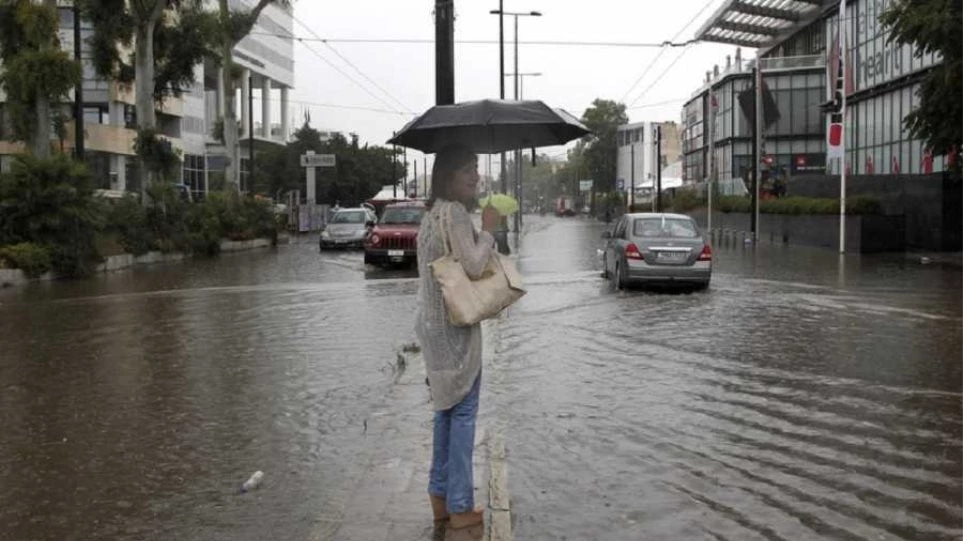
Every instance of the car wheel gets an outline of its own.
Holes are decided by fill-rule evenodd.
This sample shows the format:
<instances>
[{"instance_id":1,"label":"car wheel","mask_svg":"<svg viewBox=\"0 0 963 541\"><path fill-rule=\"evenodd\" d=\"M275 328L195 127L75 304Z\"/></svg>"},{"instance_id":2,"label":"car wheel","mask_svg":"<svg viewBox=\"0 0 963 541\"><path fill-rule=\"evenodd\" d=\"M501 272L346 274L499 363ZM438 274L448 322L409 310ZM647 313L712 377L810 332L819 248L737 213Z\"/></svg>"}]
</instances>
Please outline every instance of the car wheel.
<instances>
[{"instance_id":1,"label":"car wheel","mask_svg":"<svg viewBox=\"0 0 963 541\"><path fill-rule=\"evenodd\" d=\"M624 265L620 264L616 264L616 268L615 285L617 290L625 290L628 284Z\"/></svg>"}]
</instances>

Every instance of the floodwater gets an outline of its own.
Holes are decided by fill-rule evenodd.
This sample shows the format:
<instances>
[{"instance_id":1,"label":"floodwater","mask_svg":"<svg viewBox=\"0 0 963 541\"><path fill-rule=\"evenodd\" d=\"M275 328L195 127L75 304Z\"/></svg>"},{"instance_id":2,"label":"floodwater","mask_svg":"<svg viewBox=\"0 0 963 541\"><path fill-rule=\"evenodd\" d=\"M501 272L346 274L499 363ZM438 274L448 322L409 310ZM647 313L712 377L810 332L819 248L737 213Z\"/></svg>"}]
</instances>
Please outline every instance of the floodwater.
<instances>
[{"instance_id":1,"label":"floodwater","mask_svg":"<svg viewBox=\"0 0 963 541\"><path fill-rule=\"evenodd\" d=\"M599 277L596 251L603 226L586 220L528 217L519 260L530 293L493 326L488 340L485 413L505 436L516 539L874 539L961 539L961 449L961 270L913 263L901 257L845 257L822 250L718 243L712 287L706 293L615 292ZM318 516L344 505L345 495L364 473L366 451L362 427L371 413L386 406L396 351L414 338L411 321L417 285L411 272L366 271L358 253L320 253L309 238L300 244L205 261L151 267L74 282L40 284L0 291L0 530L4 539L310 539ZM257 469L267 470L266 482L282 488L237 497L238 486Z\"/></svg>"}]
</instances>

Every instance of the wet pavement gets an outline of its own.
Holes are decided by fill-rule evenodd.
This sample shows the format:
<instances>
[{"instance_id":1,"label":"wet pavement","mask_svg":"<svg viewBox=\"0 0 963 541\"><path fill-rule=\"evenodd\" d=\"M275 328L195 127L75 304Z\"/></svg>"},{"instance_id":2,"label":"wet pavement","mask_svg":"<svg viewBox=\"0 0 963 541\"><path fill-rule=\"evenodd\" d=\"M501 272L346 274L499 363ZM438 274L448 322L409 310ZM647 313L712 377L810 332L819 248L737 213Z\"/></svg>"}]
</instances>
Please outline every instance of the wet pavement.
<instances>
[{"instance_id":1,"label":"wet pavement","mask_svg":"<svg viewBox=\"0 0 963 541\"><path fill-rule=\"evenodd\" d=\"M482 412L485 426L504 437L516 539L960 539L961 521L961 281L959 268L914 263L901 256L840 258L828 251L718 243L712 288L706 293L614 292L599 276L595 252L603 226L586 220L527 217L519 263L531 291L490 328ZM411 271L366 271L357 252L319 254L312 239L301 243L210 260L142 268L79 282L45 283L0 291L0 487L0 530L4 539L421 539L432 534L419 515L398 526L370 528L394 509L413 509L426 456L427 392L413 376L399 377L397 351L414 339L411 322L417 285ZM241 496L237 488L256 469L267 473L263 488Z\"/></svg>"}]
</instances>

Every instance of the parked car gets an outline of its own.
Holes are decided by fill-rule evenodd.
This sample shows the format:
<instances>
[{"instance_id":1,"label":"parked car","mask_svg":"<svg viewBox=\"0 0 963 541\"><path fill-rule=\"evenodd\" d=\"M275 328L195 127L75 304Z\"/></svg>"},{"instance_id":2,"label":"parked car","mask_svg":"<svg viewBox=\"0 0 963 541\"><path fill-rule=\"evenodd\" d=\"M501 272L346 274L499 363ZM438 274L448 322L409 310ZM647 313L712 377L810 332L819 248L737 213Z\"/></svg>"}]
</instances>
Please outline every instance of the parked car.
<instances>
[{"instance_id":1,"label":"parked car","mask_svg":"<svg viewBox=\"0 0 963 541\"><path fill-rule=\"evenodd\" d=\"M365 265L386 266L394 264L412 264L416 262L417 256L417 237L419 228L426 211L426 207L424 201L411 201L386 205L380 220L374 227L364 246L365 251L364 258Z\"/></svg>"},{"instance_id":2,"label":"parked car","mask_svg":"<svg viewBox=\"0 0 963 541\"><path fill-rule=\"evenodd\" d=\"M693 219L684 215L656 213L635 213L622 216L611 231L603 234L606 244L602 253L603 275L612 280L617 288L621 289L635 285L683 285L701 289L708 288L711 279L712 261L712 250L708 241Z\"/></svg>"},{"instance_id":3,"label":"parked car","mask_svg":"<svg viewBox=\"0 0 963 541\"><path fill-rule=\"evenodd\" d=\"M370 230L370 224L377 219L375 213L363 207L343 208L334 213L320 234L319 245L320 250L335 248L362 248Z\"/></svg>"}]
</instances>

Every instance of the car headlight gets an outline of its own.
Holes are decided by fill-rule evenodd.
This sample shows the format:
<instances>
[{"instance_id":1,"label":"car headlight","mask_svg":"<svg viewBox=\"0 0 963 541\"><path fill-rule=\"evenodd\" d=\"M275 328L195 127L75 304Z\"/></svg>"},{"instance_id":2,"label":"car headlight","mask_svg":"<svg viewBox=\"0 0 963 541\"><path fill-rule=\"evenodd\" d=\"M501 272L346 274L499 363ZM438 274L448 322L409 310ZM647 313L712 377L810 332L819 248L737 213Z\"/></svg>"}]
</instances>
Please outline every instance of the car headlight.
<instances>
[{"instance_id":1,"label":"car headlight","mask_svg":"<svg viewBox=\"0 0 963 541\"><path fill-rule=\"evenodd\" d=\"M326 230L325 230L321 232L321 238L325 239L329 239L330 237L330 233Z\"/></svg>"}]
</instances>

